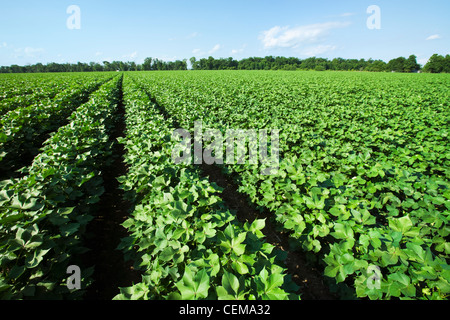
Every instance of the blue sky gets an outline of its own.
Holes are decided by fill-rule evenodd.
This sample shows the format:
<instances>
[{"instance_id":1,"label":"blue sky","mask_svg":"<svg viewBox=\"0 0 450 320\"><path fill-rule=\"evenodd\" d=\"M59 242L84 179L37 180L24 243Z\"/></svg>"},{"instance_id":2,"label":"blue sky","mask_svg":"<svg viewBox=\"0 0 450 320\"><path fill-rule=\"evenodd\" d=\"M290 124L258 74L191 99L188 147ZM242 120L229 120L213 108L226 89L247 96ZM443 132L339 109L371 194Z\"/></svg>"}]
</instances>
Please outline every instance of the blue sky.
<instances>
[{"instance_id":1,"label":"blue sky","mask_svg":"<svg viewBox=\"0 0 450 320\"><path fill-rule=\"evenodd\" d=\"M126 1L110 0L15 0L0 2L0 65L44 63L53 62L98 62L116 60L142 62L147 56L168 60L183 59L193 57L233 57L237 59L254 56L264 57L268 55L306 58L312 56L323 57L331 59L336 57L349 58L381 59L387 61L393 58L415 54L419 63L424 64L433 53L450 54L450 0L407 1L363 0L307 0L239 0L216 1L194 0L130 0ZM68 29L67 20L72 16L66 10L71 4L80 8L80 29ZM368 13L366 8L374 4L380 8L380 29L369 29L366 24L374 12Z\"/></svg>"}]
</instances>

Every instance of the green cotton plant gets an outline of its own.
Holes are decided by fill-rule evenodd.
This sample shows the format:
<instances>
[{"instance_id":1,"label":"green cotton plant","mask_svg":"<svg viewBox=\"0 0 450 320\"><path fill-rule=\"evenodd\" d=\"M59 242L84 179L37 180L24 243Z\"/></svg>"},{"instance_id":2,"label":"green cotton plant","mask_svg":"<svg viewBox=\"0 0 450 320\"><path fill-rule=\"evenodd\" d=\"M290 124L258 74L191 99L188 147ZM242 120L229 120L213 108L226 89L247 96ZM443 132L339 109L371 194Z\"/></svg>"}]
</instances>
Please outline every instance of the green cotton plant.
<instances>
[{"instance_id":1,"label":"green cotton plant","mask_svg":"<svg viewBox=\"0 0 450 320\"><path fill-rule=\"evenodd\" d=\"M111 153L111 144L108 137L114 122L114 110L118 103L121 79L117 77L103 85L93 93L89 101L79 106L70 118L70 122L65 126L59 128L46 142L40 153L34 160L23 178L4 181L1 185L0 234L0 276L3 287L0 293L2 299L43 299L80 298L85 290L73 291L69 290L64 281L67 277L66 268L72 264L70 260L86 251L82 242L86 226L92 219L92 206L100 200L99 196L104 192L100 171ZM81 280L85 289L89 284L93 269L85 267L81 274Z\"/></svg>"},{"instance_id":2,"label":"green cotton plant","mask_svg":"<svg viewBox=\"0 0 450 320\"><path fill-rule=\"evenodd\" d=\"M396 75L366 74L357 76L351 73L337 74L326 73L278 74L262 72L257 75L247 72L236 74L217 71L206 74L134 74L135 79L169 114L176 115L181 126L189 129L198 118L210 128L223 131L227 129L266 128L280 128L280 167L277 173L269 176L260 176L259 171L261 164L223 164L223 171L235 179L239 191L247 195L252 202L272 213L274 219L297 246L314 253L315 259L327 270L326 276L333 283L349 287L351 297L377 299L407 298L416 299L445 299L450 294L447 274L449 251L448 239L450 199L448 141L448 85L442 85L447 76L439 76L420 79ZM377 266L383 271L380 289L364 287L370 277L366 269ZM431 251L430 260L418 259L406 245L419 245L426 252ZM426 270L426 276L420 276L420 270Z\"/></svg>"},{"instance_id":3,"label":"green cotton plant","mask_svg":"<svg viewBox=\"0 0 450 320\"><path fill-rule=\"evenodd\" d=\"M242 255L245 251L245 244L242 243L245 241L247 235L245 232L236 234L232 225L231 224L226 227L224 231L223 231L218 234L218 238L219 244L222 250L225 254L229 254Z\"/></svg>"},{"instance_id":4,"label":"green cotton plant","mask_svg":"<svg viewBox=\"0 0 450 320\"><path fill-rule=\"evenodd\" d=\"M99 78L86 77L84 83L77 83L75 76L72 80L72 85L60 92L52 99L42 101L38 100L28 106L24 106L13 110L2 116L0 134L0 163L5 170L10 167L15 169L17 158L28 154L34 156L39 153L38 148L45 138L48 133L56 130L67 123L67 118L75 111L78 106L88 101L90 94L94 92L104 83L108 80L110 80L110 76L103 76Z\"/></svg>"},{"instance_id":5,"label":"green cotton plant","mask_svg":"<svg viewBox=\"0 0 450 320\"><path fill-rule=\"evenodd\" d=\"M284 281L282 274L273 270L268 271L264 268L255 278L257 288L257 292L261 299L266 300L283 300L288 297L288 293L281 289Z\"/></svg>"},{"instance_id":6,"label":"green cotton plant","mask_svg":"<svg viewBox=\"0 0 450 320\"><path fill-rule=\"evenodd\" d=\"M217 295L219 300L244 300L248 293L245 289L245 277L241 276L238 277L232 273L224 272L222 277L221 286L217 286L216 289Z\"/></svg>"},{"instance_id":7,"label":"green cotton plant","mask_svg":"<svg viewBox=\"0 0 450 320\"><path fill-rule=\"evenodd\" d=\"M74 75L60 74L32 75L29 74L20 80L18 79L10 78L2 85L0 105L0 114L3 115L20 107L26 107L33 104L37 101L50 101L57 95L71 86L77 83L86 76L80 74Z\"/></svg>"},{"instance_id":8,"label":"green cotton plant","mask_svg":"<svg viewBox=\"0 0 450 320\"><path fill-rule=\"evenodd\" d=\"M273 247L263 241L263 235L261 231L265 225L264 220L256 220L252 223L240 224L220 197L221 189L202 178L196 169L187 165L177 165L163 156L171 153L172 144L168 141L162 142L160 137L173 130L169 121L163 121L145 93L127 79L124 83L124 98L126 109L127 137L121 140L127 150L125 158L129 166L129 174L119 179L128 196L135 204L135 209L130 218L123 224L129 232L129 236L123 239L119 247L135 264L135 267L143 272L142 282L127 288L120 288L120 294L114 299L225 299L232 295L238 299L288 298L295 290L283 267L275 268L281 262ZM233 277L241 279L240 288L236 288ZM257 285L258 274L263 277ZM142 166L146 167L146 172L141 171Z\"/></svg>"},{"instance_id":9,"label":"green cotton plant","mask_svg":"<svg viewBox=\"0 0 450 320\"><path fill-rule=\"evenodd\" d=\"M181 280L175 284L181 295L181 300L196 300L203 299L208 297L208 293L210 286L210 278L207 273L204 269L194 273L188 265Z\"/></svg>"}]
</instances>

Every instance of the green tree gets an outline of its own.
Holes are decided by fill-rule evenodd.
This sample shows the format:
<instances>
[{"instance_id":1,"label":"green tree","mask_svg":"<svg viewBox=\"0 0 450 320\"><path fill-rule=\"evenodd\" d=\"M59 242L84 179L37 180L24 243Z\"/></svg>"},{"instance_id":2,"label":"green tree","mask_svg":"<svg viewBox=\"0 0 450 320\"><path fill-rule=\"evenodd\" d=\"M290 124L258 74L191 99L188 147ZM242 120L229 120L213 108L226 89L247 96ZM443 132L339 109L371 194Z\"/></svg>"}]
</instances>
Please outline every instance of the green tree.
<instances>
[{"instance_id":1,"label":"green tree","mask_svg":"<svg viewBox=\"0 0 450 320\"><path fill-rule=\"evenodd\" d=\"M450 57L448 54L445 58L441 55L435 54L433 54L430 58L426 65L424 66L423 71L426 72L433 73L450 72Z\"/></svg>"},{"instance_id":2,"label":"green tree","mask_svg":"<svg viewBox=\"0 0 450 320\"><path fill-rule=\"evenodd\" d=\"M198 68L197 61L195 57L192 57L189 59L190 63L192 69L195 70Z\"/></svg>"},{"instance_id":3,"label":"green tree","mask_svg":"<svg viewBox=\"0 0 450 320\"><path fill-rule=\"evenodd\" d=\"M106 71L112 71L113 69L110 62L108 61L103 61L104 69Z\"/></svg>"},{"instance_id":4,"label":"green tree","mask_svg":"<svg viewBox=\"0 0 450 320\"><path fill-rule=\"evenodd\" d=\"M405 68L406 58L402 57L398 57L400 58L397 58L390 60L387 66L389 71L400 72L404 72Z\"/></svg>"},{"instance_id":5,"label":"green tree","mask_svg":"<svg viewBox=\"0 0 450 320\"><path fill-rule=\"evenodd\" d=\"M376 72L381 72L386 71L387 67L387 65L384 61L380 60L375 60L366 66L365 71Z\"/></svg>"},{"instance_id":6,"label":"green tree","mask_svg":"<svg viewBox=\"0 0 450 320\"><path fill-rule=\"evenodd\" d=\"M418 58L414 55L410 55L408 59L405 61L404 66L404 72L412 72L420 70L420 66L417 62L416 58Z\"/></svg>"},{"instance_id":7,"label":"green tree","mask_svg":"<svg viewBox=\"0 0 450 320\"><path fill-rule=\"evenodd\" d=\"M142 69L146 71L150 71L152 67L152 63L153 59L151 57L147 57L146 59L145 57L144 63L142 65Z\"/></svg>"},{"instance_id":8,"label":"green tree","mask_svg":"<svg viewBox=\"0 0 450 320\"><path fill-rule=\"evenodd\" d=\"M448 54L445 56L444 63L443 72L450 73L450 54Z\"/></svg>"},{"instance_id":9,"label":"green tree","mask_svg":"<svg viewBox=\"0 0 450 320\"><path fill-rule=\"evenodd\" d=\"M324 65L323 64L319 64L315 66L314 70L317 71L325 71L326 69Z\"/></svg>"}]
</instances>

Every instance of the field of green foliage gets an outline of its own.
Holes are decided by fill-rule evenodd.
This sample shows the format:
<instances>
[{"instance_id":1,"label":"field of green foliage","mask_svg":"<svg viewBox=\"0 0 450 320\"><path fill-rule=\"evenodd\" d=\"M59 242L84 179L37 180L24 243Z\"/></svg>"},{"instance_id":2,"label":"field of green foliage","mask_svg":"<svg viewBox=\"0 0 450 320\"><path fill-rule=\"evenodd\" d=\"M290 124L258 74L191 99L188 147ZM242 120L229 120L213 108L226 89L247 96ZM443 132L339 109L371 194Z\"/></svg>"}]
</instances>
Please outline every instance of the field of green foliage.
<instances>
[{"instance_id":1,"label":"field of green foliage","mask_svg":"<svg viewBox=\"0 0 450 320\"><path fill-rule=\"evenodd\" d=\"M114 299L180 299L297 300L302 298L302 290L285 263L287 252L296 252L318 271L331 292L340 299L408 299L445 300L450 295L450 165L450 76L446 74L414 74L341 72L236 71L173 71L153 72L0 75L0 299L83 298L98 277L95 263L87 258L90 251L99 252L89 226L101 213L103 221L109 219L102 208L105 195L125 201L118 225L126 235L117 236L115 250L140 273L140 280L117 288ZM201 121L203 137L202 152L213 142L206 138L208 129L226 135L227 130L278 130L279 165L263 175L265 163L246 161L240 163L220 162L208 164L219 169L243 199L258 210L270 214L246 221L239 219L213 178L204 174L205 166L189 161L177 164L172 154L180 142L173 133L179 128L195 136L195 124ZM278 234L289 238L289 247L282 250L267 240L265 232L269 223ZM81 290L67 286L67 267L77 265L81 270ZM112 189L107 179L117 181L117 186ZM125 171L114 173L119 163Z\"/></svg>"}]
</instances>

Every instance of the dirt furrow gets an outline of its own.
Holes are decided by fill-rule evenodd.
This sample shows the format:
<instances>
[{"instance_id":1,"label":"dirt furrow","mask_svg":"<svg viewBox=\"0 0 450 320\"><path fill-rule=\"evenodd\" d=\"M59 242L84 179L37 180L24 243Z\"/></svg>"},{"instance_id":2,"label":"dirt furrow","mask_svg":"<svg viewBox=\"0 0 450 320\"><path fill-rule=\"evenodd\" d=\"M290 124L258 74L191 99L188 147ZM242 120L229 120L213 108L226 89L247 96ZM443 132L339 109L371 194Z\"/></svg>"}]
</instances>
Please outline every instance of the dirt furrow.
<instances>
[{"instance_id":1,"label":"dirt furrow","mask_svg":"<svg viewBox=\"0 0 450 320\"><path fill-rule=\"evenodd\" d=\"M124 119L125 113L125 109L123 103L123 93L121 87L119 104L117 108L117 119L116 126L110 137L111 141L114 142L113 149L113 163L104 170L103 175L105 190L98 205L98 209L97 214L92 222L88 226L87 234L92 235L86 246L91 249L85 261L91 265L95 265L95 270L93 276L93 283L89 288L85 298L88 300L110 300L119 293L119 287L127 287L142 280L140 274L134 270L131 263L125 263L123 253L117 249L120 239L127 236L126 229L121 225L127 218L131 204L126 201L123 196L123 190L119 189L120 185L116 178L126 174L127 167L123 160L125 150L123 145L117 142L117 138L122 137L126 134L126 127Z\"/></svg>"}]
</instances>

